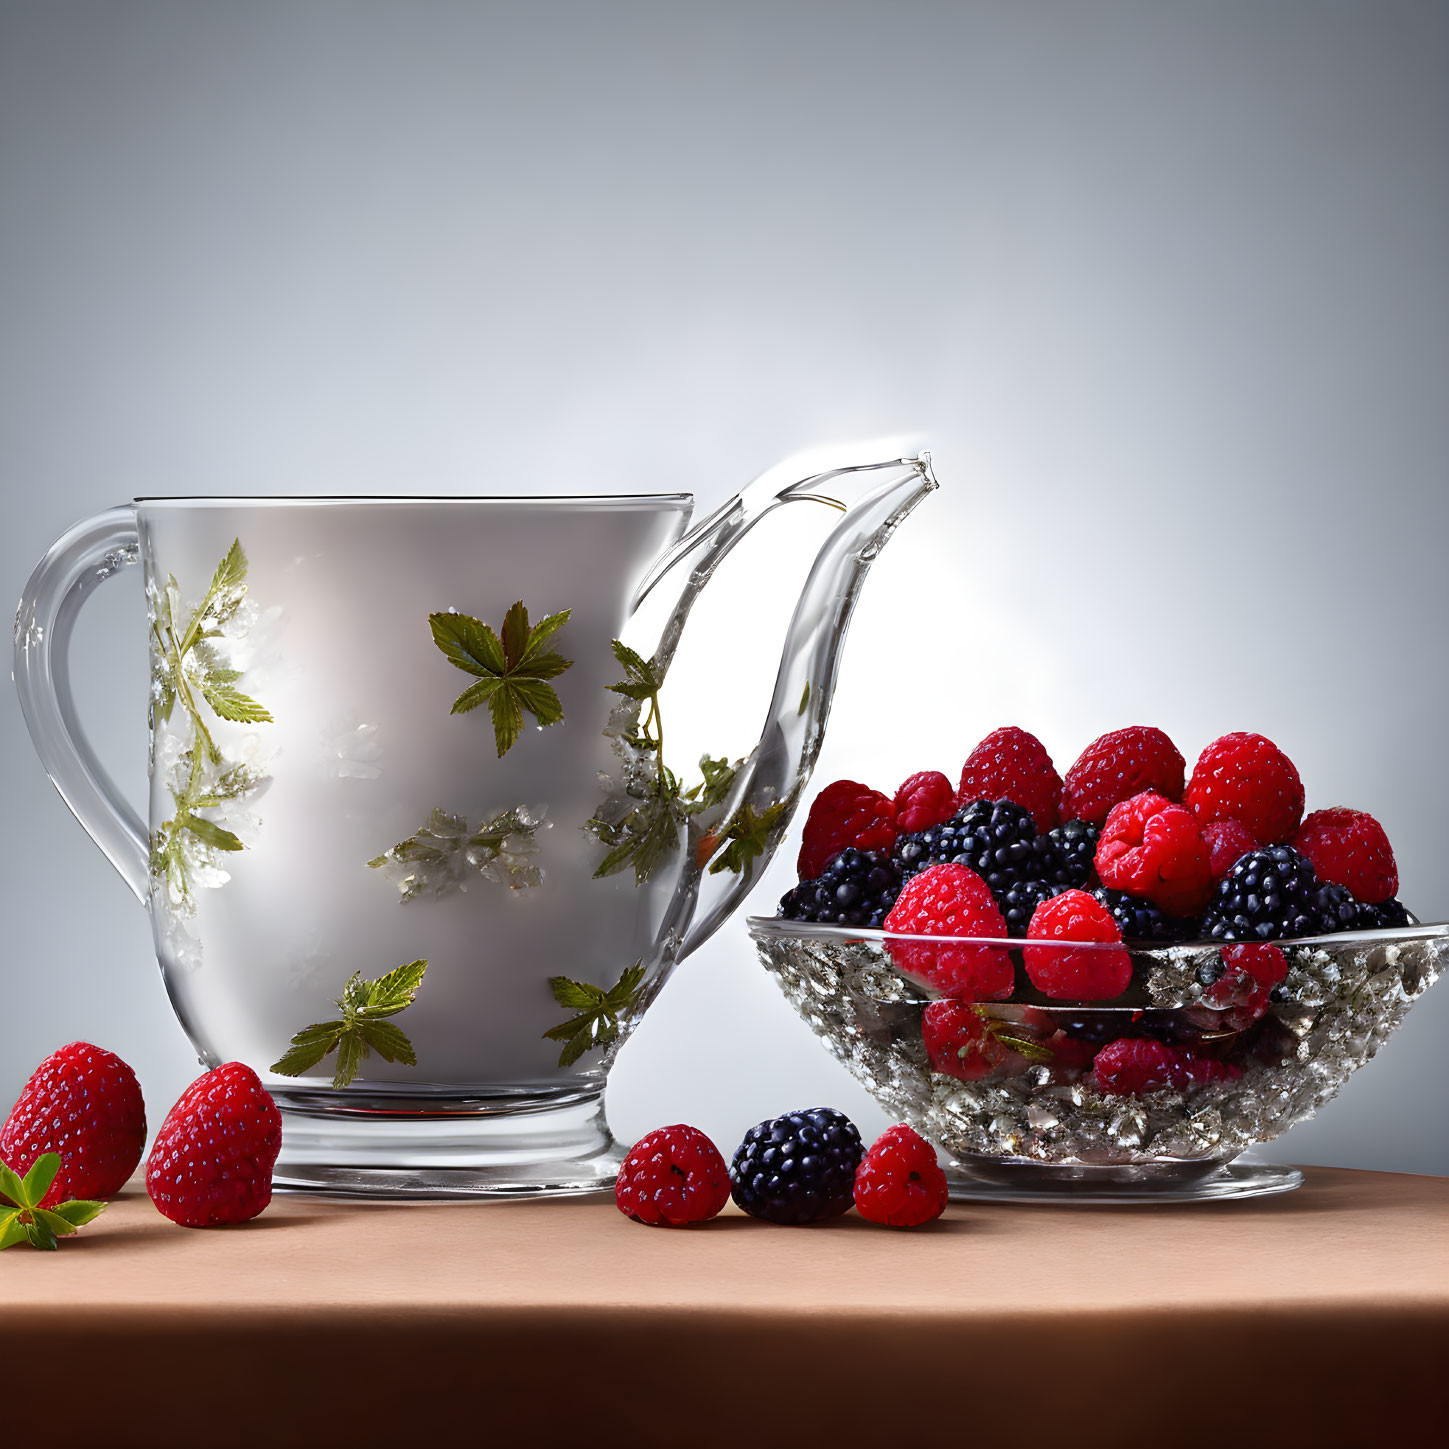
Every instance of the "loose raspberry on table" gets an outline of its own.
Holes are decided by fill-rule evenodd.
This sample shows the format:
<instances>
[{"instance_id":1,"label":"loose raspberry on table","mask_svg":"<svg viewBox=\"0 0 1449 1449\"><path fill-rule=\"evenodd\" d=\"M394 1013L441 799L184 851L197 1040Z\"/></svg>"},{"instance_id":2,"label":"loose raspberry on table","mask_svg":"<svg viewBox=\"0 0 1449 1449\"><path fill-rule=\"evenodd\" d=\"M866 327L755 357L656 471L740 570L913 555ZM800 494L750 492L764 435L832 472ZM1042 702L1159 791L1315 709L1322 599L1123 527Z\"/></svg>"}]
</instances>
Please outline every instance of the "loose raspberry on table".
<instances>
[{"instance_id":1,"label":"loose raspberry on table","mask_svg":"<svg viewBox=\"0 0 1449 1449\"><path fill-rule=\"evenodd\" d=\"M1203 827L1202 834L1209 851L1209 862L1214 880L1219 880L1228 873L1242 856L1260 848L1260 844L1242 824L1235 820L1222 820L1213 822Z\"/></svg>"},{"instance_id":2,"label":"loose raspberry on table","mask_svg":"<svg viewBox=\"0 0 1449 1449\"><path fill-rule=\"evenodd\" d=\"M875 1142L858 1167L853 1187L856 1210L870 1222L893 1227L916 1227L939 1218L948 1202L948 1182L931 1145L908 1125L902 1124L888 1128Z\"/></svg>"},{"instance_id":3,"label":"loose raspberry on table","mask_svg":"<svg viewBox=\"0 0 1449 1449\"><path fill-rule=\"evenodd\" d=\"M967 757L960 779L957 798L963 803L979 800L1009 800L1030 812L1039 832L1048 832L1059 823L1062 782L1041 742L1028 732L1013 726L992 731Z\"/></svg>"},{"instance_id":4,"label":"loose raspberry on table","mask_svg":"<svg viewBox=\"0 0 1449 1449\"><path fill-rule=\"evenodd\" d=\"M710 1138L694 1126L677 1124L654 1130L638 1140L625 1157L616 1184L616 1202L621 1212L635 1221L653 1226L680 1227L703 1222L716 1217L730 1199L731 1187L728 1166Z\"/></svg>"},{"instance_id":5,"label":"loose raspberry on table","mask_svg":"<svg viewBox=\"0 0 1449 1449\"><path fill-rule=\"evenodd\" d=\"M1293 847L1310 861L1320 879L1346 887L1358 901L1375 905L1396 896L1399 886L1399 875L1392 847L1380 823L1368 813L1342 807L1311 812L1304 820L1292 839Z\"/></svg>"},{"instance_id":6,"label":"loose raspberry on table","mask_svg":"<svg viewBox=\"0 0 1449 1449\"><path fill-rule=\"evenodd\" d=\"M843 850L851 847L866 851L890 851L899 832L894 820L895 808L891 800L879 792L855 781L841 780L828 785L815 797L802 830L802 842L797 864L797 874L801 880L812 880L820 876L829 861Z\"/></svg>"},{"instance_id":7,"label":"loose raspberry on table","mask_svg":"<svg viewBox=\"0 0 1449 1449\"><path fill-rule=\"evenodd\" d=\"M182 1094L157 1133L146 1167L146 1187L152 1201L163 1215L185 1227L204 1227L243 1223L263 1212L271 1200L273 1168L281 1146L281 1115L253 1069L233 1061L204 1074Z\"/></svg>"},{"instance_id":8,"label":"loose raspberry on table","mask_svg":"<svg viewBox=\"0 0 1449 1449\"><path fill-rule=\"evenodd\" d=\"M1069 890L1040 905L1031 919L1023 952L1027 974L1036 988L1055 1000L1102 1001L1118 996L1130 985L1132 974L1131 956L1120 946L1121 936L1116 922L1108 909L1091 895L1081 890ZM1069 946L1040 944L1036 942L1082 942L1081 950Z\"/></svg>"},{"instance_id":9,"label":"loose raspberry on table","mask_svg":"<svg viewBox=\"0 0 1449 1449\"><path fill-rule=\"evenodd\" d=\"M947 777L939 771L925 771L911 775L899 788L894 798L895 822L901 833L917 832L945 822L956 813L957 799L955 788Z\"/></svg>"},{"instance_id":10,"label":"loose raspberry on table","mask_svg":"<svg viewBox=\"0 0 1449 1449\"><path fill-rule=\"evenodd\" d=\"M143 1096L133 1069L115 1054L85 1042L73 1042L50 1054L36 1069L21 1092L0 1133L0 1160L23 1178L39 1156L58 1153L62 1164L41 1205L47 1207L71 1199L95 1200L117 1194L138 1165L145 1144L146 1122Z\"/></svg>"},{"instance_id":11,"label":"loose raspberry on table","mask_svg":"<svg viewBox=\"0 0 1449 1449\"><path fill-rule=\"evenodd\" d=\"M1204 825L1227 819L1236 820L1264 846L1289 842L1303 817L1304 791L1296 766L1274 743L1260 734L1234 731L1210 743L1197 761L1182 799Z\"/></svg>"},{"instance_id":12,"label":"loose raspberry on table","mask_svg":"<svg viewBox=\"0 0 1449 1449\"><path fill-rule=\"evenodd\" d=\"M1147 1092L1170 1089L1180 1091L1211 1082L1231 1080L1241 1075L1238 1068L1144 1037L1119 1039L1101 1048L1093 1060L1092 1074L1093 1084L1099 1092L1112 1095L1140 1095Z\"/></svg>"},{"instance_id":13,"label":"loose raspberry on table","mask_svg":"<svg viewBox=\"0 0 1449 1449\"><path fill-rule=\"evenodd\" d=\"M961 1080L970 1081L980 1080L987 1076L1007 1058L1007 1048L997 1041L986 1020L970 1003L952 998L941 998L929 1002L922 1013L922 1036L929 1060L934 1070Z\"/></svg>"},{"instance_id":14,"label":"loose raspberry on table","mask_svg":"<svg viewBox=\"0 0 1449 1449\"><path fill-rule=\"evenodd\" d=\"M986 883L965 865L947 863L930 866L907 881L883 925L894 937L918 935L1003 940L1007 935L1004 919ZM967 1000L999 1000L1009 995L1015 980L1009 951L1002 947L887 939L887 950L898 968L923 979L940 991Z\"/></svg>"},{"instance_id":15,"label":"loose raspberry on table","mask_svg":"<svg viewBox=\"0 0 1449 1449\"><path fill-rule=\"evenodd\" d=\"M1087 747L1066 773L1061 809L1064 818L1078 818L1100 827L1115 804L1149 790L1177 803L1182 799L1186 767L1184 758L1166 734L1156 727L1133 726L1104 734Z\"/></svg>"},{"instance_id":16,"label":"loose raspberry on table","mask_svg":"<svg viewBox=\"0 0 1449 1449\"><path fill-rule=\"evenodd\" d=\"M1095 858L1098 876L1106 887L1148 899L1170 916L1189 917L1199 913L1213 891L1210 857L1197 820L1189 810L1149 791L1114 806L1103 828Z\"/></svg>"},{"instance_id":17,"label":"loose raspberry on table","mask_svg":"<svg viewBox=\"0 0 1449 1449\"><path fill-rule=\"evenodd\" d=\"M750 1215L780 1224L799 1225L823 1221L842 1215L853 1205L854 1177L864 1151L856 1126L837 1109L822 1107L789 1113L760 1123L748 1131L731 1164L734 1202Z\"/></svg>"}]
</instances>

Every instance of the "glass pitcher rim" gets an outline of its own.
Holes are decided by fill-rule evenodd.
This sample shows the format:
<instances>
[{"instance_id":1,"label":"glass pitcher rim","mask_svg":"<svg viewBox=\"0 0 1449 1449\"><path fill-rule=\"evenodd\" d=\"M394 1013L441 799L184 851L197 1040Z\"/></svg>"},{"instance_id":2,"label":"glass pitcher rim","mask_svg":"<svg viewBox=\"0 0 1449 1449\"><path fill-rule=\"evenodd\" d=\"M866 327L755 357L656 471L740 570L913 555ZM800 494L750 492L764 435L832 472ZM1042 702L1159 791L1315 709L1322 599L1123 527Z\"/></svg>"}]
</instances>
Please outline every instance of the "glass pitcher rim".
<instances>
[{"instance_id":1,"label":"glass pitcher rim","mask_svg":"<svg viewBox=\"0 0 1449 1449\"><path fill-rule=\"evenodd\" d=\"M255 507L334 506L338 505L385 506L480 503L613 508L650 504L662 507L693 505L694 495L682 492L550 495L238 495L233 494L137 496L131 500L135 507Z\"/></svg>"}]
</instances>

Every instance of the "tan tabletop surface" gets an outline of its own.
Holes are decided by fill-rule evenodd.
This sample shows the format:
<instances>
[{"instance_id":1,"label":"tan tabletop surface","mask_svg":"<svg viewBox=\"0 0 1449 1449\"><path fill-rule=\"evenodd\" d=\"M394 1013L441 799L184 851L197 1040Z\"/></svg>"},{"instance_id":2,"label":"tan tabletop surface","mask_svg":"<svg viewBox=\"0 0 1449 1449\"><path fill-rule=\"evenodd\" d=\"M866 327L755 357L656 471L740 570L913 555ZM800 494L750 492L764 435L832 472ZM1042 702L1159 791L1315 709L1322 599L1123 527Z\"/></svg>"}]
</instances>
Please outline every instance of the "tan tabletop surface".
<instances>
[{"instance_id":1,"label":"tan tabletop surface","mask_svg":"<svg viewBox=\"0 0 1449 1449\"><path fill-rule=\"evenodd\" d=\"M908 1233L877 1228L852 1215L826 1226L780 1229L729 1211L708 1227L673 1232L631 1224L605 1199L396 1207L281 1196L253 1225L191 1232L167 1224L134 1189L54 1255L17 1247L0 1255L0 1348L7 1387L0 1440L30 1444L403 1444L463 1433L463 1442L660 1445L818 1443L1212 1445L1449 1444L1449 1179L1309 1168L1306 1186L1285 1197L1215 1204L1121 1208L953 1204L938 1225Z\"/></svg>"}]
</instances>

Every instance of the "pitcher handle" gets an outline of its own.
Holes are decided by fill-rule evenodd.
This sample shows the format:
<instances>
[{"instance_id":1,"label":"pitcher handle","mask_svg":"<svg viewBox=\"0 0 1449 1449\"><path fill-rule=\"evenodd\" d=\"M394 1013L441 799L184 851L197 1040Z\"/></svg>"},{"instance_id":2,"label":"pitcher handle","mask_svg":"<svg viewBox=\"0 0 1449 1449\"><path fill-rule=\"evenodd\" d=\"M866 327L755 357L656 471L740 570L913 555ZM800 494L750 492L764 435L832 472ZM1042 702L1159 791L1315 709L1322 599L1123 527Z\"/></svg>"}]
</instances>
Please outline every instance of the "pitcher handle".
<instances>
[{"instance_id":1,"label":"pitcher handle","mask_svg":"<svg viewBox=\"0 0 1449 1449\"><path fill-rule=\"evenodd\" d=\"M149 839L140 816L122 796L89 744L76 712L69 671L69 649L74 622L85 601L103 581L140 561L139 537L134 507L123 505L103 511L71 527L53 544L32 573L19 602L14 627L13 674L27 726L44 769L69 808L144 905L149 895Z\"/></svg>"}]
</instances>

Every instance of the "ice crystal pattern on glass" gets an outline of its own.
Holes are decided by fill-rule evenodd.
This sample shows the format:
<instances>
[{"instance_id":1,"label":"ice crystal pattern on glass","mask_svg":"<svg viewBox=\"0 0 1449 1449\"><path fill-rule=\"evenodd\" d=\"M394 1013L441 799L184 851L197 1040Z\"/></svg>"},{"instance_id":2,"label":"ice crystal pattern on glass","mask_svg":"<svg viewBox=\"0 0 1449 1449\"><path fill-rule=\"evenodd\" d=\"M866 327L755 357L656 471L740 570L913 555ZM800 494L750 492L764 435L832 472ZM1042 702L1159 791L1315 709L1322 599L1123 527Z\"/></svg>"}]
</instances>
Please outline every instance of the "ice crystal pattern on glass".
<instances>
[{"instance_id":1,"label":"ice crystal pattern on glass","mask_svg":"<svg viewBox=\"0 0 1449 1449\"><path fill-rule=\"evenodd\" d=\"M321 735L321 746L327 774L330 778L366 781L380 779L382 772L379 762L384 754L380 724L363 720L355 712L333 720Z\"/></svg>"},{"instance_id":2,"label":"ice crystal pattern on glass","mask_svg":"<svg viewBox=\"0 0 1449 1449\"><path fill-rule=\"evenodd\" d=\"M152 648L150 703L151 766L162 774L173 800L172 814L151 835L152 876L169 909L194 915L197 890L222 886L231 877L224 863L228 856L246 849L259 824L248 805L265 782L268 750L257 731L235 727L271 724L272 715L243 689L244 643L256 620L256 606L247 598L247 559L237 539L216 569L200 604L187 608L174 574L162 586L153 579L146 585Z\"/></svg>"},{"instance_id":3,"label":"ice crystal pattern on glass","mask_svg":"<svg viewBox=\"0 0 1449 1449\"><path fill-rule=\"evenodd\" d=\"M535 860L540 848L534 835L547 826L545 805L520 805L494 814L472 831L465 817L437 808L414 834L368 862L369 868L381 870L397 885L403 903L425 896L438 897L454 889L465 890L474 878L516 889L538 886L544 875Z\"/></svg>"},{"instance_id":4,"label":"ice crystal pattern on glass","mask_svg":"<svg viewBox=\"0 0 1449 1449\"><path fill-rule=\"evenodd\" d=\"M1017 1074L965 1082L932 1070L921 1040L921 1016L926 999L911 982L896 973L876 942L757 936L760 957L800 1016L885 1107L960 1158L1026 1159L1048 1164L1138 1165L1166 1160L1225 1161L1311 1116L1334 1096L1352 1071L1372 1057L1449 960L1449 938L1427 935L1386 942L1365 940L1283 947L1290 967L1273 1010L1271 1045L1248 1060L1240 1077L1190 1088L1116 1097L1095 1091L1089 1075L1056 1072L1045 1062L1032 1062ZM1219 954L1216 948L1186 947L1136 953L1150 1006L1187 1015L1203 993L1196 971ZM1026 1008L1006 1002L981 1004L977 1011L1012 1030Z\"/></svg>"}]
</instances>

